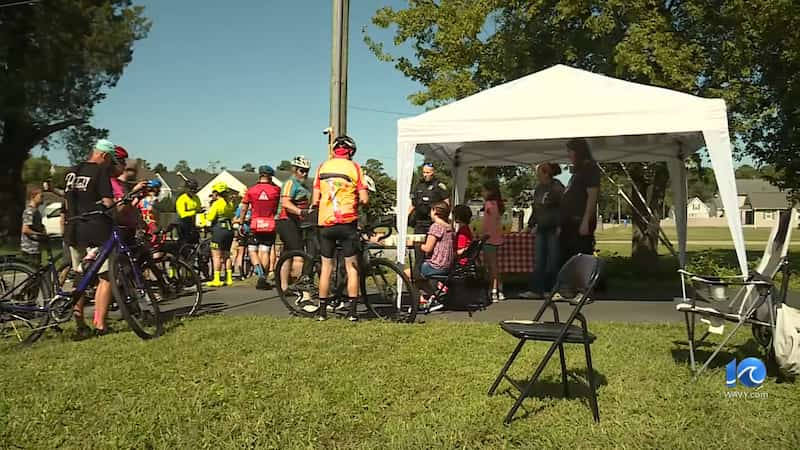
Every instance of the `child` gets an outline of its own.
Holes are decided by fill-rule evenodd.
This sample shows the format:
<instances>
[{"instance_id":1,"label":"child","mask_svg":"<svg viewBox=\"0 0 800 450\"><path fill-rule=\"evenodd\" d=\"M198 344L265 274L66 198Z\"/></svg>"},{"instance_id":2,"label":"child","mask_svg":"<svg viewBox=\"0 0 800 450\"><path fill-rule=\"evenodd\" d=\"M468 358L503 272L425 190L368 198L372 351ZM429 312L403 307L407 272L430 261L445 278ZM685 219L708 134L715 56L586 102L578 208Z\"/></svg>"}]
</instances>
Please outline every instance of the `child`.
<instances>
[{"instance_id":1,"label":"child","mask_svg":"<svg viewBox=\"0 0 800 450\"><path fill-rule=\"evenodd\" d=\"M457 228L455 237L456 251L456 255L463 256L472 241L473 237L469 225L472 218L472 214L471 209L467 206L462 204L454 206L453 213ZM467 258L460 258L459 263L462 266L467 264Z\"/></svg>"},{"instance_id":2,"label":"child","mask_svg":"<svg viewBox=\"0 0 800 450\"><path fill-rule=\"evenodd\" d=\"M41 263L41 249L38 240L46 235L41 213L39 209L42 203L42 191L39 187L30 189L29 196L29 202L22 215L22 224L20 245L23 258L35 267L39 267Z\"/></svg>"},{"instance_id":3,"label":"child","mask_svg":"<svg viewBox=\"0 0 800 450\"><path fill-rule=\"evenodd\" d=\"M483 228L483 232L488 235L488 239L483 248L484 257L492 289L491 295L493 302L502 301L506 299L502 292L500 274L499 274L497 257L498 249L503 243L502 227L501 218L504 211L504 204L500 192L498 183L490 181L484 184L483 189L484 207Z\"/></svg>"},{"instance_id":4,"label":"child","mask_svg":"<svg viewBox=\"0 0 800 450\"><path fill-rule=\"evenodd\" d=\"M427 235L425 243L422 244L421 249L424 253L431 255L422 264L420 270L420 274L423 279L427 279L435 275L446 275L449 271L453 261L454 255L454 234L453 229L449 223L448 219L450 212L450 206L445 202L437 202L432 205L430 214L432 223ZM427 299L424 294L421 297L421 307L433 310L434 306L441 308L441 305L428 305ZM426 285L421 288L425 290ZM426 286L432 291L429 286Z\"/></svg>"}]
</instances>

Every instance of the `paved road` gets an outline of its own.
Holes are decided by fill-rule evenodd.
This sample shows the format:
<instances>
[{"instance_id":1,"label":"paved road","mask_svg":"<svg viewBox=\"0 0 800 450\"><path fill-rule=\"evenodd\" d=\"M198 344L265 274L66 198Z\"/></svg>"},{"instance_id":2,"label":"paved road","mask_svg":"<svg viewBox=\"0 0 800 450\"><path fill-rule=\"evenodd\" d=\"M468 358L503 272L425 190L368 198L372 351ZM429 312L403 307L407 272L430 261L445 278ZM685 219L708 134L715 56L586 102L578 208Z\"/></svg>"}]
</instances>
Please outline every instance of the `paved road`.
<instances>
[{"instance_id":1,"label":"paved road","mask_svg":"<svg viewBox=\"0 0 800 450\"><path fill-rule=\"evenodd\" d=\"M709 240L693 241L689 240L691 241L687 241L687 245L696 245L719 246L733 246L733 242L730 240ZM630 244L632 240L603 240L597 241L597 244ZM766 246L767 241L747 241L746 244L749 245L755 245ZM796 241L789 244L791 245L800 245L800 242Z\"/></svg>"}]
</instances>

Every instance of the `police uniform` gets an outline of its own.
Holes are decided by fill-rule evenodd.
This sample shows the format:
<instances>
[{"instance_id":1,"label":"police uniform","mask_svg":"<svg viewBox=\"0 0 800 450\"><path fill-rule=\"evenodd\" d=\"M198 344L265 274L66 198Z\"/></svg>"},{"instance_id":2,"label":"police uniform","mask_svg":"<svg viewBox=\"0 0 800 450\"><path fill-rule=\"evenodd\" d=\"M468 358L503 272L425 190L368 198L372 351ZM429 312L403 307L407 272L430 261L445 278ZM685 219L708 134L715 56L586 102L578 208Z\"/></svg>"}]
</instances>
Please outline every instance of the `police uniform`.
<instances>
[{"instance_id":1,"label":"police uniform","mask_svg":"<svg viewBox=\"0 0 800 450\"><path fill-rule=\"evenodd\" d=\"M427 234L432 223L430 216L431 206L436 203L448 199L449 195L446 185L434 178L430 181L421 180L415 187L413 191L412 203L414 207L414 211L412 217L415 234ZM421 243L417 242L414 246L414 278L420 278L420 268L425 256L421 249Z\"/></svg>"},{"instance_id":2,"label":"police uniform","mask_svg":"<svg viewBox=\"0 0 800 450\"><path fill-rule=\"evenodd\" d=\"M449 198L449 193L446 186L434 178L430 181L421 180L415 187L413 194L412 203L414 207L413 220L414 218L414 230L415 234L427 234L432 222L430 216L431 205Z\"/></svg>"}]
</instances>

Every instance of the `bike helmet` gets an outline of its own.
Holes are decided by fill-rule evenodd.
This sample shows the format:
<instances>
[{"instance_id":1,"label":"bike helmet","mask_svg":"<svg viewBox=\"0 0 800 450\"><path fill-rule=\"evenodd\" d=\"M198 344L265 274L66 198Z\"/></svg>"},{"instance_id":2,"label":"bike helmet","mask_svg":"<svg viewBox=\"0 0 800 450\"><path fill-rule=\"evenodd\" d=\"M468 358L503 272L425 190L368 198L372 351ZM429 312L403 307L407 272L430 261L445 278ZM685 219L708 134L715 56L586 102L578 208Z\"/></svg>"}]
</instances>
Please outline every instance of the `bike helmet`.
<instances>
[{"instance_id":1,"label":"bike helmet","mask_svg":"<svg viewBox=\"0 0 800 450\"><path fill-rule=\"evenodd\" d=\"M292 160L291 165L298 168L309 169L310 167L310 161L303 155L298 155Z\"/></svg>"},{"instance_id":2,"label":"bike helmet","mask_svg":"<svg viewBox=\"0 0 800 450\"><path fill-rule=\"evenodd\" d=\"M368 191L372 192L376 192L376 186L374 180L368 175L364 174L363 176L365 185L367 186Z\"/></svg>"},{"instance_id":3,"label":"bike helmet","mask_svg":"<svg viewBox=\"0 0 800 450\"><path fill-rule=\"evenodd\" d=\"M115 163L124 163L128 159L129 155L126 149L121 146L115 146L114 150L111 154L112 161Z\"/></svg>"},{"instance_id":4,"label":"bike helmet","mask_svg":"<svg viewBox=\"0 0 800 450\"><path fill-rule=\"evenodd\" d=\"M163 186L162 185L161 181L157 179L152 179L154 180L149 180L147 184L147 187L151 189L159 189Z\"/></svg>"},{"instance_id":5,"label":"bike helmet","mask_svg":"<svg viewBox=\"0 0 800 450\"><path fill-rule=\"evenodd\" d=\"M212 191L220 194L226 192L228 189L227 183L221 181L216 183L212 186Z\"/></svg>"},{"instance_id":6,"label":"bike helmet","mask_svg":"<svg viewBox=\"0 0 800 450\"><path fill-rule=\"evenodd\" d=\"M193 192L196 192L199 188L199 184L196 180L192 179L188 179L185 184L187 189Z\"/></svg>"},{"instance_id":7,"label":"bike helmet","mask_svg":"<svg viewBox=\"0 0 800 450\"><path fill-rule=\"evenodd\" d=\"M334 139L332 146L333 150L335 150L338 148L342 148L349 149L351 158L356 152L356 144L354 140L348 136L344 135L338 137Z\"/></svg>"},{"instance_id":8,"label":"bike helmet","mask_svg":"<svg viewBox=\"0 0 800 450\"><path fill-rule=\"evenodd\" d=\"M267 165L263 165L258 168L258 173L261 175L265 175L274 176L275 172L273 168L271 166Z\"/></svg>"}]
</instances>

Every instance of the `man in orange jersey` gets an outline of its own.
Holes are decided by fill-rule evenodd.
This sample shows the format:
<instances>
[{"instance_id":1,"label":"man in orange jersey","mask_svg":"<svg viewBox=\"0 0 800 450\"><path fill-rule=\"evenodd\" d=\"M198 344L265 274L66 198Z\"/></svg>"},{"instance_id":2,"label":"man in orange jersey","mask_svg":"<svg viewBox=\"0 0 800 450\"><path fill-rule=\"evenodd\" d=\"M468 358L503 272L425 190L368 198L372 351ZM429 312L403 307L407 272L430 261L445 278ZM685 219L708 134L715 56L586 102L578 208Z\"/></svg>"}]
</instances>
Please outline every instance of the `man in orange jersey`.
<instances>
[{"instance_id":1,"label":"man in orange jersey","mask_svg":"<svg viewBox=\"0 0 800 450\"><path fill-rule=\"evenodd\" d=\"M333 157L320 166L315 178L312 204L318 207L320 234L321 270L319 288L320 303L317 314L319 320L326 320L330 291L330 281L333 265L333 258L337 244L342 247L341 254L345 262L347 277L347 294L350 307L349 320L357 321L356 308L359 292L358 254L360 242L357 226L359 206L368 204L368 191L361 167L351 159L356 151L356 145L352 138L345 136L340 136L333 141Z\"/></svg>"}]
</instances>

